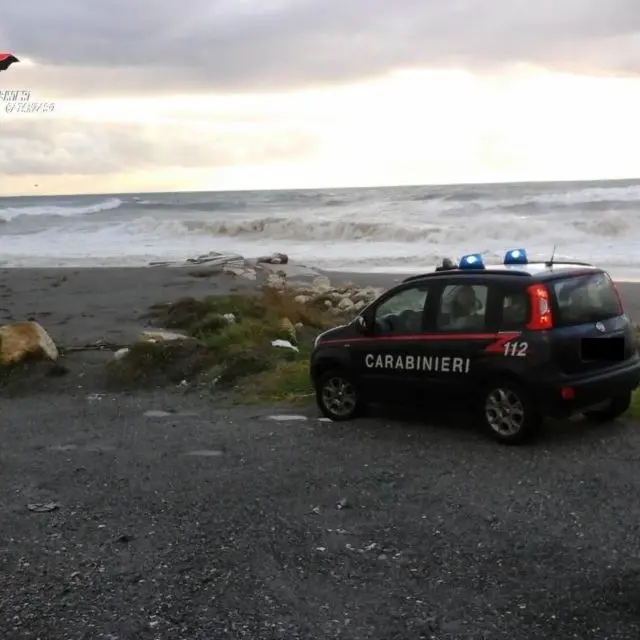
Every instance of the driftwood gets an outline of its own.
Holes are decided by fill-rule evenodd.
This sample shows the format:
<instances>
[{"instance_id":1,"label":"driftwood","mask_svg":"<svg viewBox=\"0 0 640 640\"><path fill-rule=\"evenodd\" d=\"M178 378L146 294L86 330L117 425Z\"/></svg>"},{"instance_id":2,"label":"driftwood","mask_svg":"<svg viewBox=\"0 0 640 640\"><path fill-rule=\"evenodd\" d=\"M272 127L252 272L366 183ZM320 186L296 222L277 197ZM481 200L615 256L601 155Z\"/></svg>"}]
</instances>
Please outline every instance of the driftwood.
<instances>
[{"instance_id":1,"label":"driftwood","mask_svg":"<svg viewBox=\"0 0 640 640\"><path fill-rule=\"evenodd\" d=\"M95 341L97 342L81 345L75 345L67 347L60 347L59 350L62 353L66 353L90 351L117 351L121 349L130 347L130 344L119 344L101 340Z\"/></svg>"}]
</instances>

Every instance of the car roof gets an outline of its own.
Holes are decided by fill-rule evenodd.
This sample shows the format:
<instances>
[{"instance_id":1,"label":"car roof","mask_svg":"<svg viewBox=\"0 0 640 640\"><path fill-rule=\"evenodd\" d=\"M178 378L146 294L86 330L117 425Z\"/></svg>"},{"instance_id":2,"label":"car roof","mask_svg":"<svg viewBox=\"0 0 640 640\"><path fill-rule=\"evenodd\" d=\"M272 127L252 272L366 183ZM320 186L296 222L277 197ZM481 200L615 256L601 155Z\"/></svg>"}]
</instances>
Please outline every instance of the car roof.
<instances>
[{"instance_id":1,"label":"car roof","mask_svg":"<svg viewBox=\"0 0 640 640\"><path fill-rule=\"evenodd\" d=\"M455 278L464 276L485 277L515 277L526 278L532 281L542 281L594 272L599 272L603 270L588 263L576 262L555 262L533 262L521 265L487 265L482 269L445 269L417 275L404 279L402 283L434 278Z\"/></svg>"}]
</instances>

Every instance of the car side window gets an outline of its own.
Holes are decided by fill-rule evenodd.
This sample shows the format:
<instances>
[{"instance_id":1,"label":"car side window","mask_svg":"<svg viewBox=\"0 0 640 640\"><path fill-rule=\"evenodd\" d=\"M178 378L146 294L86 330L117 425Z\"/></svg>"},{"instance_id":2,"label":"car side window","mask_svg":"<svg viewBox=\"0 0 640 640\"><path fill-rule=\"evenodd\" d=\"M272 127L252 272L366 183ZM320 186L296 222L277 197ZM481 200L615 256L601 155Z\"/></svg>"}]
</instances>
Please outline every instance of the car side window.
<instances>
[{"instance_id":1,"label":"car side window","mask_svg":"<svg viewBox=\"0 0 640 640\"><path fill-rule=\"evenodd\" d=\"M446 286L443 290L437 314L436 328L440 331L446 331L475 332L484 330L485 326L488 291L488 287L484 285L455 284Z\"/></svg>"},{"instance_id":2,"label":"car side window","mask_svg":"<svg viewBox=\"0 0 640 640\"><path fill-rule=\"evenodd\" d=\"M423 323L424 311L428 295L428 285L420 285L402 290L384 301L374 311L374 332L382 334L407 334L420 333L423 329Z\"/></svg>"},{"instance_id":3,"label":"car side window","mask_svg":"<svg viewBox=\"0 0 640 640\"><path fill-rule=\"evenodd\" d=\"M526 293L522 291L505 292L502 302L502 311L500 321L499 329L503 331L508 330L519 330L524 328L528 322L529 316L529 301Z\"/></svg>"}]
</instances>

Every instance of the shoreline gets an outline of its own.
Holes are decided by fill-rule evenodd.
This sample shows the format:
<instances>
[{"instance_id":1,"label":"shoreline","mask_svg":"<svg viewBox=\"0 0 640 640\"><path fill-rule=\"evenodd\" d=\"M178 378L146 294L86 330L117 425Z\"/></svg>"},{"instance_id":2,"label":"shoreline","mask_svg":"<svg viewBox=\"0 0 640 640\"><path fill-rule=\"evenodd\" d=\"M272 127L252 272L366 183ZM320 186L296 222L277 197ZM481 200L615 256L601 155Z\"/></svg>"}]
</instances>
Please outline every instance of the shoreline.
<instances>
[{"instance_id":1,"label":"shoreline","mask_svg":"<svg viewBox=\"0 0 640 640\"><path fill-rule=\"evenodd\" d=\"M188 265L153 267L91 267L9 268L0 270L0 324L22 321L31 318L41 323L56 342L64 344L102 340L124 342L137 338L144 322L138 318L153 304L174 301L182 297L201 298L210 295L254 292L263 284L270 273L284 271L290 280L298 282L308 281L319 276L326 276L337 286L350 282L360 287L390 288L410 274L331 271L315 269L296 264L278 265L262 265L256 272L256 279L251 280L239 275L224 273L220 265ZM640 282L616 281L627 313L634 322L640 323Z\"/></svg>"}]
</instances>

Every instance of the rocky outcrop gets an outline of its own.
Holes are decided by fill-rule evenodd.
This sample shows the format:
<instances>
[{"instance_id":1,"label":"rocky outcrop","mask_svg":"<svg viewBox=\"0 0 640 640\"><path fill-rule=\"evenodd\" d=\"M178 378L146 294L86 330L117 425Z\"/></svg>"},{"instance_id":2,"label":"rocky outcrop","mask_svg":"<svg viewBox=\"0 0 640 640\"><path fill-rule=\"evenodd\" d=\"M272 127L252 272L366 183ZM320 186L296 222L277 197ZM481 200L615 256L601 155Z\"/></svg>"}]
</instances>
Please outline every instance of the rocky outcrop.
<instances>
[{"instance_id":1,"label":"rocky outcrop","mask_svg":"<svg viewBox=\"0 0 640 640\"><path fill-rule=\"evenodd\" d=\"M316 306L321 306L338 316L354 315L358 313L380 296L384 289L376 287L359 287L353 283L349 283L335 287L327 276L319 276L308 282L300 282L288 278L285 272L279 271L268 275L265 286L281 291L287 290L291 291L296 302L300 304L310 304Z\"/></svg>"},{"instance_id":2,"label":"rocky outcrop","mask_svg":"<svg viewBox=\"0 0 640 640\"><path fill-rule=\"evenodd\" d=\"M352 283L339 286L333 285L327 276L317 275L319 271L300 265L291 265L286 254L276 253L250 261L237 254L227 254L212 252L189 259L183 264L198 265L223 273L247 280L258 281L269 288L281 291L287 290L293 293L297 302L303 304L321 305L337 316L354 315L362 310L378 297L385 289L377 287L359 287Z\"/></svg>"},{"instance_id":3,"label":"rocky outcrop","mask_svg":"<svg viewBox=\"0 0 640 640\"><path fill-rule=\"evenodd\" d=\"M55 361L59 358L58 348L52 338L40 324L34 321L26 321L0 326L0 365L7 365L16 364L33 357Z\"/></svg>"}]
</instances>

